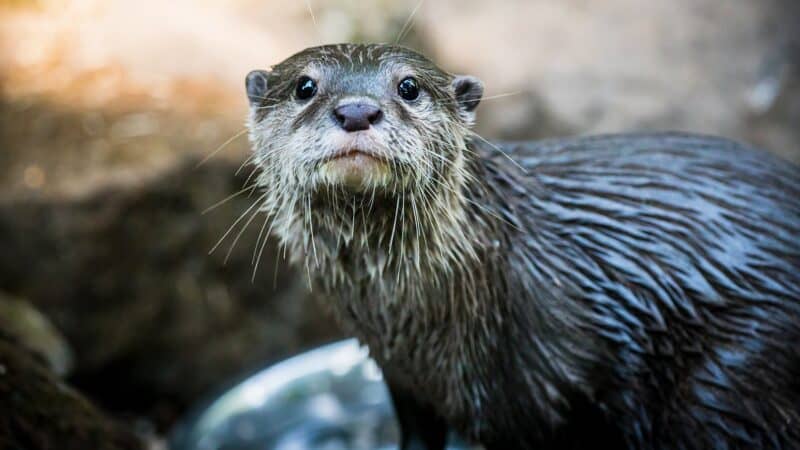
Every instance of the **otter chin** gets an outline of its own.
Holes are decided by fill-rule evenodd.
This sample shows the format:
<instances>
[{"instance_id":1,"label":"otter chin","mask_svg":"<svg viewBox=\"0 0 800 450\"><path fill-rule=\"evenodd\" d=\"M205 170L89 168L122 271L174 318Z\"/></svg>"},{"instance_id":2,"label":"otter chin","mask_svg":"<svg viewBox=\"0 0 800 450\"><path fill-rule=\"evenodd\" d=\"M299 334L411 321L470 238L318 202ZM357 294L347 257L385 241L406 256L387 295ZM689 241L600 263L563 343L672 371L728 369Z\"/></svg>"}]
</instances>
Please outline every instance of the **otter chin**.
<instances>
[{"instance_id":1,"label":"otter chin","mask_svg":"<svg viewBox=\"0 0 800 450\"><path fill-rule=\"evenodd\" d=\"M351 191L363 192L387 187L391 180L391 172L388 162L368 152L354 149L350 149L328 159L320 166L319 173L323 184L334 186L341 186Z\"/></svg>"},{"instance_id":2,"label":"otter chin","mask_svg":"<svg viewBox=\"0 0 800 450\"><path fill-rule=\"evenodd\" d=\"M450 74L416 52L393 45L340 44L307 49L266 70L252 71L245 80L250 112L248 126L263 195L261 209L269 215L271 228L318 293L323 291L342 328L365 344L382 371L397 413L403 449L444 450L450 427L489 450L605 448L620 449L800 449L800 210L800 168L755 149L720 138L678 133L628 134L509 143L490 143L471 131L484 88L476 77Z\"/></svg>"}]
</instances>

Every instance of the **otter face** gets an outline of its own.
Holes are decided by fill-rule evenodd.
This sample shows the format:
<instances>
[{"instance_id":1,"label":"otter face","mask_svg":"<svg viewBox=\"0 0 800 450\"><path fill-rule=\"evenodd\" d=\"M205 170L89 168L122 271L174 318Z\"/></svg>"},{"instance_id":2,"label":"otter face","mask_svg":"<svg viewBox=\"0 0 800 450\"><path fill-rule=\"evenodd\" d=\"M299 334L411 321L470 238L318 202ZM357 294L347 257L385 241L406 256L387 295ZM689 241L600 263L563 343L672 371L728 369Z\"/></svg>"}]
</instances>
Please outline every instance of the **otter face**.
<instances>
[{"instance_id":1,"label":"otter face","mask_svg":"<svg viewBox=\"0 0 800 450\"><path fill-rule=\"evenodd\" d=\"M269 189L281 189L299 193L341 191L357 194L377 191L389 195L426 188L462 162L464 142L482 94L482 84L474 77L455 77L442 71L424 57L412 51L396 46L343 44L306 49L266 71L256 70L247 75L246 86L250 107L249 125L255 160L262 170L261 183Z\"/></svg>"}]
</instances>

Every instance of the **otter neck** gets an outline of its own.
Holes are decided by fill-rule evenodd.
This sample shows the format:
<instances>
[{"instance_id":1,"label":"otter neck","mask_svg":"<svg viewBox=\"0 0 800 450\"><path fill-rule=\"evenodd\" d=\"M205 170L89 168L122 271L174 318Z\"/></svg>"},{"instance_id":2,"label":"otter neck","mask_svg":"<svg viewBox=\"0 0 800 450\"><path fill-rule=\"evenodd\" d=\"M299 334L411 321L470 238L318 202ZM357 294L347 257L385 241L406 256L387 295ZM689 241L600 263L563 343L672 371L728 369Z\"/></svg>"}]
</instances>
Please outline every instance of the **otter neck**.
<instances>
[{"instance_id":1,"label":"otter neck","mask_svg":"<svg viewBox=\"0 0 800 450\"><path fill-rule=\"evenodd\" d=\"M323 197L324 206L303 208L302 226L309 232L301 234L308 237L295 242L295 254L301 255L301 261L319 284L328 290L374 285L369 294L387 302L402 301L408 302L427 301L430 290L444 291L454 278L466 273L474 273L476 265L485 263L481 258L487 245L486 219L475 215L466 190L467 180L475 180L475 162L462 156L466 152L458 152L460 158L423 189L410 189L387 196L328 195ZM474 286L463 286L469 292Z\"/></svg>"}]
</instances>

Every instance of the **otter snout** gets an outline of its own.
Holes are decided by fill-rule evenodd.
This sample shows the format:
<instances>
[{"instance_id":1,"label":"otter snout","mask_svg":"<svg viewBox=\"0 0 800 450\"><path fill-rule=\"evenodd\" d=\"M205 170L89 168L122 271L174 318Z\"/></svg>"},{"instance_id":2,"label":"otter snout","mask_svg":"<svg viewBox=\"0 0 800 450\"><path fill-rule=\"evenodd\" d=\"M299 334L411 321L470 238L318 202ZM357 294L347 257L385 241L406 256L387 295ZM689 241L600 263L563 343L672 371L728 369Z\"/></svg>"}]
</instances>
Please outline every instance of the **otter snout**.
<instances>
[{"instance_id":1,"label":"otter snout","mask_svg":"<svg viewBox=\"0 0 800 450\"><path fill-rule=\"evenodd\" d=\"M339 106L334 109L334 117L341 128L348 132L368 130L370 126L378 123L383 117L383 113L381 109L376 106L364 103L350 103Z\"/></svg>"}]
</instances>

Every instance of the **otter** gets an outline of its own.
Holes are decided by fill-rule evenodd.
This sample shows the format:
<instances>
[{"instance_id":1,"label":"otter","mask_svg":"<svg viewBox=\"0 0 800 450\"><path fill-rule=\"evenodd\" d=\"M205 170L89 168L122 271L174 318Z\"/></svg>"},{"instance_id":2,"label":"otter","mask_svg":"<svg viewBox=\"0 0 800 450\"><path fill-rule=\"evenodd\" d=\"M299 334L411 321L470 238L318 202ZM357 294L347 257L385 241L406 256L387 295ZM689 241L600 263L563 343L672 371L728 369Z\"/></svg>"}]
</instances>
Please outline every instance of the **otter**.
<instances>
[{"instance_id":1,"label":"otter","mask_svg":"<svg viewBox=\"0 0 800 450\"><path fill-rule=\"evenodd\" d=\"M316 287L329 294L333 311L343 327L365 344L383 371L399 420L402 449L443 449L450 428L489 449L604 448L673 449L800 448L800 168L762 151L721 138L679 133L625 134L512 143L490 143L471 131L484 86L476 77L451 75L415 51L391 45L339 44L306 49L267 70L256 70L246 75L250 137L264 195L261 207L271 218L271 229Z\"/></svg>"}]
</instances>

